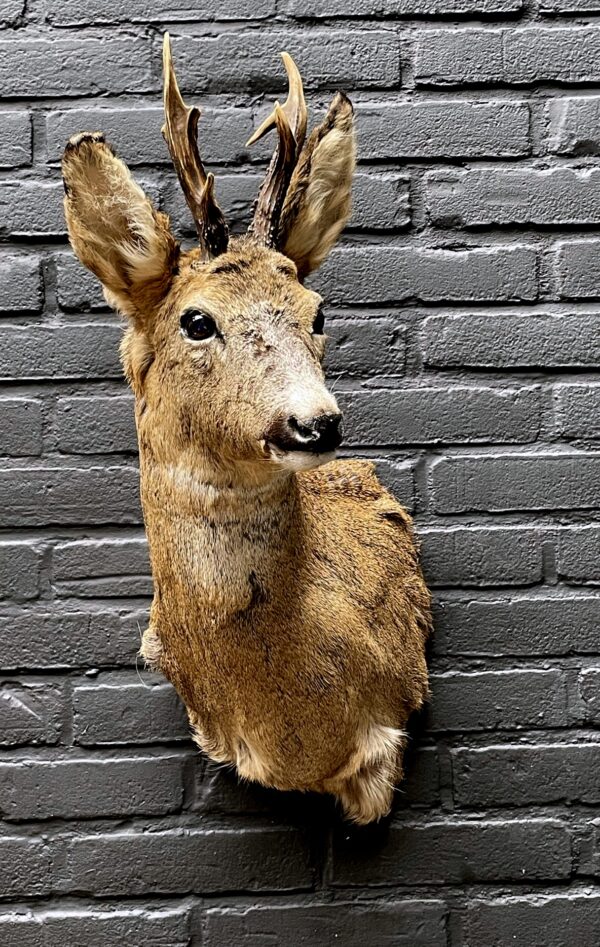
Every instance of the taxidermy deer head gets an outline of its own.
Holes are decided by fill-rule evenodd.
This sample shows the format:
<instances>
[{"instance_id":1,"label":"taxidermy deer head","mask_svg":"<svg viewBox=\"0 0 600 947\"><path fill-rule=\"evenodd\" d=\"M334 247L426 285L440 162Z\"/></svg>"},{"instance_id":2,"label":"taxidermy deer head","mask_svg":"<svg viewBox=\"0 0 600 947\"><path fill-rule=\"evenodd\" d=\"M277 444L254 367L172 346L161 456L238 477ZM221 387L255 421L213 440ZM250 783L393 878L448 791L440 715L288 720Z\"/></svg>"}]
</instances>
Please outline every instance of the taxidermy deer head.
<instances>
[{"instance_id":1,"label":"taxidermy deer head","mask_svg":"<svg viewBox=\"0 0 600 947\"><path fill-rule=\"evenodd\" d=\"M348 219L355 152L352 105L338 92L323 122L306 139L307 113L300 75L291 57L283 53L290 93L252 136L250 144L274 128L277 140L247 236L231 237L216 200L214 176L204 168L197 148L198 109L186 107L180 95L166 35L164 47L164 136L197 230L199 246L185 253L178 245L166 216L155 209L100 133L82 133L69 140L63 160L66 217L74 253L101 279L107 300L130 320L121 350L125 371L136 397L142 496L156 591L141 653L174 683L186 705L196 741L214 759L232 763L240 775L283 789L309 789L336 794L349 817L365 823L389 810L393 782L401 772L405 720L427 693L424 643L429 625L429 598L418 567L408 515L380 486L368 462L331 462L341 439L340 412L323 379L324 319L321 296L303 286L305 277L324 260Z\"/></svg>"}]
</instances>

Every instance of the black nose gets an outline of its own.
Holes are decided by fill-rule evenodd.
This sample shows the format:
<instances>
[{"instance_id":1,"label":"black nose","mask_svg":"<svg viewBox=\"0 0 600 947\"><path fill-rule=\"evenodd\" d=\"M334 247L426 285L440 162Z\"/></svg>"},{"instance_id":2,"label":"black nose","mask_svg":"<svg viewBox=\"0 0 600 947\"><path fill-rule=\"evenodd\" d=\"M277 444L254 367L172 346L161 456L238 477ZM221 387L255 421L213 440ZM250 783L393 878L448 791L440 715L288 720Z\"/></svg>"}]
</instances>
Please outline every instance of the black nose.
<instances>
[{"instance_id":1,"label":"black nose","mask_svg":"<svg viewBox=\"0 0 600 947\"><path fill-rule=\"evenodd\" d=\"M342 432L341 425L342 417L340 413L320 415L309 419L299 419L293 416L276 425L269 440L278 448L285 451L305 451L315 453L328 453L333 451L340 445L342 438Z\"/></svg>"}]
</instances>

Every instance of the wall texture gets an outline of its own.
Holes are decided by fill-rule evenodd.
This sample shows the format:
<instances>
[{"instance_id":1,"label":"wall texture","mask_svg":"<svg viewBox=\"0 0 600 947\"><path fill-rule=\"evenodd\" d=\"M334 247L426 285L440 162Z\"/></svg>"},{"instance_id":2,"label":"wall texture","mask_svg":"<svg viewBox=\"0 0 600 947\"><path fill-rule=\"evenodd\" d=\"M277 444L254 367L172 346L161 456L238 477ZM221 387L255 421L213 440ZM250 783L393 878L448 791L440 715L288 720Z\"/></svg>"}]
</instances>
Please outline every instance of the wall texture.
<instances>
[{"instance_id":1,"label":"wall texture","mask_svg":"<svg viewBox=\"0 0 600 947\"><path fill-rule=\"evenodd\" d=\"M596 0L159 0L3 0L0 11L0 585L0 943L6 947L236 947L570 947L595 947L600 941L600 592L600 309L600 3ZM118 362L119 322L67 248L58 164L65 138L77 130L102 128L182 233L191 227L160 137L160 40L165 26L173 33L175 58L185 92L205 105L201 147L234 223L244 224L269 146L247 153L243 143L282 88L281 48L297 56L317 115L339 85L352 94L359 115L360 161L352 226L316 281L329 298L329 371L347 413L347 451L379 459L382 476L416 516L428 578L436 590L436 635L431 651L433 706L415 725L409 772L390 825L357 831L340 824L329 801L241 787L228 773L207 763L188 741L182 708L166 682L136 670L136 654L151 587L140 511L132 410Z\"/></svg>"}]
</instances>

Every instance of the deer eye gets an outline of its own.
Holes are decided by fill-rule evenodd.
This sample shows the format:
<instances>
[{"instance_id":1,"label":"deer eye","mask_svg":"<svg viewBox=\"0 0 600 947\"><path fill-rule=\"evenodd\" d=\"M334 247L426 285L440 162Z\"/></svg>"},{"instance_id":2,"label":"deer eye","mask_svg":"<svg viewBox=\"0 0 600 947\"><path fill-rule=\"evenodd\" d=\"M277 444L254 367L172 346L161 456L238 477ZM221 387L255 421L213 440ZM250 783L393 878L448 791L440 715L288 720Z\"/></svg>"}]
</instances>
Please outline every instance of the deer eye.
<instances>
[{"instance_id":1,"label":"deer eye","mask_svg":"<svg viewBox=\"0 0 600 947\"><path fill-rule=\"evenodd\" d=\"M315 317L312 329L312 333L315 335L322 335L324 330L324 311L322 307L320 307Z\"/></svg>"},{"instance_id":2,"label":"deer eye","mask_svg":"<svg viewBox=\"0 0 600 947\"><path fill-rule=\"evenodd\" d=\"M208 315L198 310L191 309L186 311L181 315L180 323L182 334L189 339L193 341L205 341L213 337L217 334L217 329L215 321Z\"/></svg>"}]
</instances>

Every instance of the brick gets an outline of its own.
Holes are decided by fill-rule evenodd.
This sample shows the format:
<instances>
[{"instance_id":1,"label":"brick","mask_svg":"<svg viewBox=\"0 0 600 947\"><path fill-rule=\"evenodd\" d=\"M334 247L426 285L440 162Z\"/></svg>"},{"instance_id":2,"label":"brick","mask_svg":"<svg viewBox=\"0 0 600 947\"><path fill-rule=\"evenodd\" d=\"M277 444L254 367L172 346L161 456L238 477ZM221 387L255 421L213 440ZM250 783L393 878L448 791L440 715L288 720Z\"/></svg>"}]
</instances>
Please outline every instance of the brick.
<instances>
[{"instance_id":1,"label":"brick","mask_svg":"<svg viewBox=\"0 0 600 947\"><path fill-rule=\"evenodd\" d=\"M7 681L0 685L0 746L16 746L24 744L56 744L60 738L64 700L60 688L47 684L38 685L33 683L13 684Z\"/></svg>"},{"instance_id":2,"label":"brick","mask_svg":"<svg viewBox=\"0 0 600 947\"><path fill-rule=\"evenodd\" d=\"M0 259L0 312L37 312L41 307L43 299L40 263L37 257L14 256L2 255Z\"/></svg>"},{"instance_id":3,"label":"brick","mask_svg":"<svg viewBox=\"0 0 600 947\"><path fill-rule=\"evenodd\" d=\"M456 749L451 751L455 802L465 808L577 802L597 805L600 798L600 744L550 744L538 745L502 745L473 749Z\"/></svg>"},{"instance_id":4,"label":"brick","mask_svg":"<svg viewBox=\"0 0 600 947\"><path fill-rule=\"evenodd\" d=\"M409 749L404 758L403 763L405 778L397 788L397 796L395 805L402 810L406 805L417 808L427 808L440 805L441 799L440 767L438 752L435 747L421 747L415 750Z\"/></svg>"},{"instance_id":5,"label":"brick","mask_svg":"<svg viewBox=\"0 0 600 947\"><path fill-rule=\"evenodd\" d=\"M356 392L340 395L340 401L346 417L345 440L346 444L394 446L402 444L516 442L530 442L537 439L540 427L540 404L539 389L533 387L516 389L457 386L444 388L420 388Z\"/></svg>"},{"instance_id":6,"label":"brick","mask_svg":"<svg viewBox=\"0 0 600 947\"><path fill-rule=\"evenodd\" d=\"M421 528L419 532L422 563L428 583L433 586L452 587L469 586L526 585L541 581L543 569L540 530L523 527L495 527L482 527Z\"/></svg>"},{"instance_id":7,"label":"brick","mask_svg":"<svg viewBox=\"0 0 600 947\"><path fill-rule=\"evenodd\" d=\"M475 877L480 882L518 881L566 878L570 873L570 841L567 827L557 820L531 818L526 820L433 821L420 825L412 825L405 822L391 825L388 833L377 845L365 850L364 842L347 830L338 833L334 842L332 862L332 883L337 886L363 886L368 878L368 885L462 884L471 883Z\"/></svg>"},{"instance_id":8,"label":"brick","mask_svg":"<svg viewBox=\"0 0 600 947\"><path fill-rule=\"evenodd\" d=\"M27 542L0 541L0 598L13 598L17 600L24 600L36 598L39 590L40 554Z\"/></svg>"},{"instance_id":9,"label":"brick","mask_svg":"<svg viewBox=\"0 0 600 947\"><path fill-rule=\"evenodd\" d=\"M591 525L587 526L565 528L559 531L557 546L557 572L559 576L569 582L584 583L600 583L600 558L598 554L600 547L600 527Z\"/></svg>"},{"instance_id":10,"label":"brick","mask_svg":"<svg viewBox=\"0 0 600 947\"><path fill-rule=\"evenodd\" d=\"M71 254L61 254L56 255L57 300L60 307L65 310L84 310L107 309L107 304L104 298L100 281L89 271Z\"/></svg>"},{"instance_id":11,"label":"brick","mask_svg":"<svg viewBox=\"0 0 600 947\"><path fill-rule=\"evenodd\" d=\"M294 944L298 947L334 947L339 944L349 947L361 947L370 942L376 930L378 947L446 947L446 908L442 901L432 900L423 901L401 901L382 904L370 902L366 904L353 903L315 904L308 906L277 905L246 908L211 908L207 911L204 944L208 947L220 947L225 944L242 944L254 947L264 944L284 944L290 931L294 931Z\"/></svg>"},{"instance_id":12,"label":"brick","mask_svg":"<svg viewBox=\"0 0 600 947\"><path fill-rule=\"evenodd\" d=\"M158 91L158 80L152 76L151 59L151 46L148 38L141 36L135 37L108 33L103 36L89 37L76 32L63 37L39 38L12 37L7 40L0 40L0 96L30 97L34 98L95 95L110 93Z\"/></svg>"},{"instance_id":13,"label":"brick","mask_svg":"<svg viewBox=\"0 0 600 947\"><path fill-rule=\"evenodd\" d=\"M25 668L31 669L112 666L117 665L134 666L140 644L141 633L147 624L147 617L143 612L128 610L123 612L96 608L73 610L55 608L50 612L41 608L16 615L0 614L0 628L3 644L0 662L3 671Z\"/></svg>"},{"instance_id":14,"label":"brick","mask_svg":"<svg viewBox=\"0 0 600 947\"><path fill-rule=\"evenodd\" d=\"M389 173L377 174L371 172L355 174L353 189L352 214L348 225L351 230L396 230L406 228L410 222L409 189L409 178L404 174ZM251 221L254 204L265 173L218 174L216 188L220 204L230 227L235 231L244 231ZM178 182L171 176L165 192L164 205L176 232L196 233L194 223Z\"/></svg>"},{"instance_id":15,"label":"brick","mask_svg":"<svg viewBox=\"0 0 600 947\"><path fill-rule=\"evenodd\" d=\"M600 266L598 262L598 256L600 252L600 241L594 239L559 242L554 256L557 287L560 297L567 299L597 299L600 276Z\"/></svg>"},{"instance_id":16,"label":"brick","mask_svg":"<svg viewBox=\"0 0 600 947\"><path fill-rule=\"evenodd\" d=\"M0 762L0 806L6 821L34 820L62 818L67 819L92 818L107 816L162 815L179 810L183 797L182 774L182 761L180 757L154 756L142 758L89 758L46 760L21 758L19 762Z\"/></svg>"},{"instance_id":17,"label":"brick","mask_svg":"<svg viewBox=\"0 0 600 947\"><path fill-rule=\"evenodd\" d=\"M65 0L58 6L50 0L38 0L34 4L49 22L57 26L69 26L110 23L160 23L193 20L228 20L259 19L267 17L275 12L275 0L224 0L212 8L208 6L199 11L197 5L189 0L169 0L157 9L142 0L132 0L126 7L114 3L110 0L86 0L85 7L73 0Z\"/></svg>"},{"instance_id":18,"label":"brick","mask_svg":"<svg viewBox=\"0 0 600 947\"><path fill-rule=\"evenodd\" d=\"M548 227L587 225L600 222L600 172L587 168L583 171L571 168L561 167L547 170L528 169L512 170L488 168L484 171L431 172L427 177L427 206L430 219L436 226L462 228L504 225L538 225Z\"/></svg>"},{"instance_id":19,"label":"brick","mask_svg":"<svg viewBox=\"0 0 600 947\"><path fill-rule=\"evenodd\" d=\"M16 236L60 235L66 233L66 228L62 206L64 192L61 184L23 181L0 182L0 233Z\"/></svg>"},{"instance_id":20,"label":"brick","mask_svg":"<svg viewBox=\"0 0 600 947\"><path fill-rule=\"evenodd\" d=\"M487 730L513 730L527 728L549 728L567 725L567 698L564 674L557 670L512 670L467 673L453 672L431 675L431 695L430 726L432 730L465 732Z\"/></svg>"},{"instance_id":21,"label":"brick","mask_svg":"<svg viewBox=\"0 0 600 947\"><path fill-rule=\"evenodd\" d=\"M251 891L266 890L281 891L312 887L313 880L309 848L302 833L297 830L255 826L236 829L213 829L183 828L167 831L139 832L125 832L75 839L70 843L67 856L67 873L77 891L108 896L120 895L127 890L129 897L146 894L210 893L245 890Z\"/></svg>"},{"instance_id":22,"label":"brick","mask_svg":"<svg viewBox=\"0 0 600 947\"><path fill-rule=\"evenodd\" d=\"M596 65L600 52L600 31L597 27L545 28L537 26L518 29L492 30L479 27L456 29L423 30L417 37L415 72L417 85L433 86L469 84L496 84L527 85L543 82L594 82Z\"/></svg>"},{"instance_id":23,"label":"brick","mask_svg":"<svg viewBox=\"0 0 600 947\"><path fill-rule=\"evenodd\" d=\"M386 246L375 248L340 248L333 251L315 281L316 288L333 302L347 303L391 303L412 301L437 302L534 300L537 295L536 250L527 246L491 247L464 250L419 248Z\"/></svg>"},{"instance_id":24,"label":"brick","mask_svg":"<svg viewBox=\"0 0 600 947\"><path fill-rule=\"evenodd\" d=\"M110 744L147 744L189 739L190 730L185 711L174 689L161 679L147 677L143 683L136 677L114 678L106 683L103 676L96 681L75 686L73 696L73 718L74 742L79 745L88 746Z\"/></svg>"},{"instance_id":25,"label":"brick","mask_svg":"<svg viewBox=\"0 0 600 947\"><path fill-rule=\"evenodd\" d=\"M544 947L564 947L566 932L571 943L594 944L600 941L600 897L591 891L582 893L570 891L566 894L533 894L523 897L502 897L492 901L475 899L468 904L465 927L465 946L476 947L484 944L488 947L506 947L514 944L543 943Z\"/></svg>"},{"instance_id":26,"label":"brick","mask_svg":"<svg viewBox=\"0 0 600 947\"><path fill-rule=\"evenodd\" d=\"M32 160L32 130L30 113L23 111L2 111L0 115L0 168L18 167L30 165Z\"/></svg>"},{"instance_id":27,"label":"brick","mask_svg":"<svg viewBox=\"0 0 600 947\"><path fill-rule=\"evenodd\" d=\"M400 78L400 60L398 38L392 31L364 29L358 33L339 30L261 31L251 32L224 32L214 36L179 36L173 38L173 54L182 91L198 93L207 91L226 92L277 90L285 88L285 75L279 55L279 50L287 50L296 62L308 88L384 87L398 85Z\"/></svg>"},{"instance_id":28,"label":"brick","mask_svg":"<svg viewBox=\"0 0 600 947\"><path fill-rule=\"evenodd\" d=\"M94 323L89 325L75 324L49 327L45 325L17 326L0 325L0 378L6 380L17 379L21 380L50 378L54 380L73 378L122 378L122 370L119 359L119 346L123 332L119 325Z\"/></svg>"},{"instance_id":29,"label":"brick","mask_svg":"<svg viewBox=\"0 0 600 947\"><path fill-rule=\"evenodd\" d=\"M382 483L410 513L414 510L415 493L414 476L414 469L410 463L395 462L391 460L375 458L376 473Z\"/></svg>"},{"instance_id":30,"label":"brick","mask_svg":"<svg viewBox=\"0 0 600 947\"><path fill-rule=\"evenodd\" d=\"M47 840L37 839L13 838L4 836L0 840L0 889L4 898L37 897L48 896L52 890L52 850ZM2 928L0 923L0 933Z\"/></svg>"},{"instance_id":31,"label":"brick","mask_svg":"<svg viewBox=\"0 0 600 947\"><path fill-rule=\"evenodd\" d=\"M548 149L555 154L572 156L576 157L600 153L599 127L600 123L600 96L569 97L550 99L547 106L549 122ZM569 0L570 5L577 0ZM600 12L600 4L597 5Z\"/></svg>"},{"instance_id":32,"label":"brick","mask_svg":"<svg viewBox=\"0 0 600 947\"><path fill-rule=\"evenodd\" d=\"M23 526L90 524L141 524L141 513L139 503L139 475L136 468L123 466L76 468L72 467L14 468L0 470L0 527Z\"/></svg>"},{"instance_id":33,"label":"brick","mask_svg":"<svg viewBox=\"0 0 600 947\"><path fill-rule=\"evenodd\" d=\"M168 151L161 134L164 115L162 107L116 108L90 107L51 112L46 120L48 159L53 162L59 161L66 143L72 134L82 130L101 130L116 149L120 157L130 166L143 165L171 165ZM200 145L202 160L207 164L225 164L241 162L255 156L255 149L245 149L245 143L252 134L254 123L250 108L232 107L216 108L203 106L200 128Z\"/></svg>"},{"instance_id":34,"label":"brick","mask_svg":"<svg viewBox=\"0 0 600 947\"><path fill-rule=\"evenodd\" d=\"M125 942L142 943L147 947L188 947L190 942L189 929L189 913L186 908L174 907L157 910L141 907L115 907L106 910L90 907L80 907L66 906L50 910L20 910L12 914L7 912L0 916L0 941L12 947L39 947L43 943L45 947L60 947L65 944L84 944L88 947L104 947L108 944Z\"/></svg>"},{"instance_id":35,"label":"brick","mask_svg":"<svg viewBox=\"0 0 600 947\"><path fill-rule=\"evenodd\" d=\"M356 17L390 16L425 17L437 16L450 18L457 15L481 15L508 14L519 11L522 6L521 0L432 0L379 0L375 4L370 0L304 0L287 0L287 10L294 16L301 18L313 18L333 16Z\"/></svg>"},{"instance_id":36,"label":"brick","mask_svg":"<svg viewBox=\"0 0 600 947\"><path fill-rule=\"evenodd\" d=\"M2 9L0 12L0 23L4 26L16 26L22 17L24 12L24 5L22 0L4 0Z\"/></svg>"},{"instance_id":37,"label":"brick","mask_svg":"<svg viewBox=\"0 0 600 947\"><path fill-rule=\"evenodd\" d=\"M596 0L542 0L540 7L540 12L552 15L561 15L595 13L600 12L600 6Z\"/></svg>"},{"instance_id":38,"label":"brick","mask_svg":"<svg viewBox=\"0 0 600 947\"><path fill-rule=\"evenodd\" d=\"M491 595L484 598L453 600L445 598L438 603L435 612L435 626L434 647L441 653L460 655L494 656L517 655L562 655L574 653L597 654L597 629L600 610L600 596L563 593L559 594Z\"/></svg>"},{"instance_id":39,"label":"brick","mask_svg":"<svg viewBox=\"0 0 600 947\"><path fill-rule=\"evenodd\" d=\"M326 318L325 331L328 337L325 362L326 372L330 378L377 375L394 375L403 373L405 365L405 326L397 325L393 319L372 317L366 318Z\"/></svg>"},{"instance_id":40,"label":"brick","mask_svg":"<svg viewBox=\"0 0 600 947\"><path fill-rule=\"evenodd\" d=\"M422 347L425 365L440 368L453 368L458 367L481 368L594 367L600 364L600 345L596 314L535 308L535 310L496 314L471 311L453 315L430 316L424 323Z\"/></svg>"},{"instance_id":41,"label":"brick","mask_svg":"<svg viewBox=\"0 0 600 947\"><path fill-rule=\"evenodd\" d=\"M435 510L440 513L477 512L498 512L518 510L592 509L596 506L600 480L600 455L578 453L540 454L534 455L495 455L446 458L435 462L430 473Z\"/></svg>"},{"instance_id":42,"label":"brick","mask_svg":"<svg viewBox=\"0 0 600 947\"><path fill-rule=\"evenodd\" d=\"M137 453L137 440L133 408L133 398L129 395L106 397L102 396L65 398L58 401L55 428L58 449L65 453L91 454L112 453Z\"/></svg>"},{"instance_id":43,"label":"brick","mask_svg":"<svg viewBox=\"0 0 600 947\"><path fill-rule=\"evenodd\" d=\"M150 595L152 591L147 545L144 537L111 539L107 537L100 540L79 540L57 544L53 550L52 565L53 584L58 594L75 595L82 597L131 596Z\"/></svg>"},{"instance_id":44,"label":"brick","mask_svg":"<svg viewBox=\"0 0 600 947\"><path fill-rule=\"evenodd\" d=\"M421 99L413 102L365 104L357 105L358 147L361 160L400 158L411 159L418 158L495 157L511 157L524 156L530 153L529 126L529 108L525 102L454 100L433 101Z\"/></svg>"},{"instance_id":45,"label":"brick","mask_svg":"<svg viewBox=\"0 0 600 947\"><path fill-rule=\"evenodd\" d=\"M0 399L0 429L2 429L2 441L0 445L0 453L9 456L23 456L40 455L42 451L42 426L41 403L37 400L29 398L12 398L10 399Z\"/></svg>"},{"instance_id":46,"label":"brick","mask_svg":"<svg viewBox=\"0 0 600 947\"><path fill-rule=\"evenodd\" d=\"M584 668L579 674L578 685L580 695L585 707L584 720L596 727L600 719L600 668Z\"/></svg>"}]
</instances>

